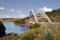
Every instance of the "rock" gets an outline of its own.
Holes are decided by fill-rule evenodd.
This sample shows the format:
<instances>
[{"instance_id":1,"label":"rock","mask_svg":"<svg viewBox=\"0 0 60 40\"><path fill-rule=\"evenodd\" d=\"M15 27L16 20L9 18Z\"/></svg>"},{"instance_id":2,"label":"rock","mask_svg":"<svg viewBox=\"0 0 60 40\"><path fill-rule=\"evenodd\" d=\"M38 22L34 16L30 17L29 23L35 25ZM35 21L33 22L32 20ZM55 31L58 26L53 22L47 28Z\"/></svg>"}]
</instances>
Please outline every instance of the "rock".
<instances>
[{"instance_id":1,"label":"rock","mask_svg":"<svg viewBox=\"0 0 60 40\"><path fill-rule=\"evenodd\" d=\"M5 31L6 29L2 22L0 22L0 37L3 37L5 35Z\"/></svg>"}]
</instances>

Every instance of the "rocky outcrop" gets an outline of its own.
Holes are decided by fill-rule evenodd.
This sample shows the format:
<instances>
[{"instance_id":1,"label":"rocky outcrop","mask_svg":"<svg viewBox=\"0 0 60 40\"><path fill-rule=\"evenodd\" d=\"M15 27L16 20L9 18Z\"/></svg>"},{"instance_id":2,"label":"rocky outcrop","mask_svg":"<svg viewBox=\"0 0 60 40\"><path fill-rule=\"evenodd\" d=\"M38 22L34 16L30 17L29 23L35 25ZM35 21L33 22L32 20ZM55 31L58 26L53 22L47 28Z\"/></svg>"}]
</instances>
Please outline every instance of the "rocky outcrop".
<instances>
[{"instance_id":1,"label":"rocky outcrop","mask_svg":"<svg viewBox=\"0 0 60 40\"><path fill-rule=\"evenodd\" d=\"M3 37L5 35L5 31L6 29L2 22L0 22L0 37Z\"/></svg>"}]
</instances>

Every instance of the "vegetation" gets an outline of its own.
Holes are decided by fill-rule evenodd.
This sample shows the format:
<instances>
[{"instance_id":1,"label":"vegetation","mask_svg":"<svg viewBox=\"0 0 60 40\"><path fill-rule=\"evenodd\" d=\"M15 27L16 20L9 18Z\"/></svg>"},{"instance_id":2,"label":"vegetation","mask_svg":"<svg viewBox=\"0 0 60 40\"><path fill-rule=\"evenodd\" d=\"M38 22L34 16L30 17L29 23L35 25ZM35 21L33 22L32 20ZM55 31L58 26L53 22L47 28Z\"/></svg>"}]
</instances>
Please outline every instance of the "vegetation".
<instances>
[{"instance_id":1,"label":"vegetation","mask_svg":"<svg viewBox=\"0 0 60 40\"><path fill-rule=\"evenodd\" d=\"M21 20L21 18L0 18L0 21L12 22L14 23L16 20Z\"/></svg>"},{"instance_id":2,"label":"vegetation","mask_svg":"<svg viewBox=\"0 0 60 40\"><path fill-rule=\"evenodd\" d=\"M39 23L35 23L33 26L34 29L40 27L40 24Z\"/></svg>"},{"instance_id":3,"label":"vegetation","mask_svg":"<svg viewBox=\"0 0 60 40\"><path fill-rule=\"evenodd\" d=\"M56 9L56 10L51 11L53 12L48 12L46 13L50 18L53 22L60 22L60 9Z\"/></svg>"},{"instance_id":4,"label":"vegetation","mask_svg":"<svg viewBox=\"0 0 60 40\"><path fill-rule=\"evenodd\" d=\"M46 12L46 13L53 22L60 22L60 9L56 9L56 10L51 11L53 12ZM25 24L25 20L30 18L28 17L18 20L15 20L15 23L18 24ZM40 14L37 15L40 16Z\"/></svg>"},{"instance_id":5,"label":"vegetation","mask_svg":"<svg viewBox=\"0 0 60 40\"><path fill-rule=\"evenodd\" d=\"M10 33L10 34L8 34L5 36L4 37L0 38L0 40L60 40L60 26L58 26L53 24L38 24L38 23L35 23L32 29L28 30L27 32L21 34ZM47 12L46 14L50 17L51 20L55 22L59 22L60 21L60 14L59 13L60 13L60 9L57 10L53 10L53 12ZM16 24L24 24L25 21L25 19L29 19L29 17L28 18L25 18L21 20L17 20L17 21L15 21ZM5 28L4 29L2 27L0 27L0 34L2 30L2 32L5 32ZM57 18L58 18L58 21ZM1 26L1 24L0 25ZM1 23L1 22L0 22ZM0 35L1 35L1 34Z\"/></svg>"},{"instance_id":6,"label":"vegetation","mask_svg":"<svg viewBox=\"0 0 60 40\"><path fill-rule=\"evenodd\" d=\"M24 33L16 35L16 34L11 33L11 35L8 35L2 38L5 38L5 40L60 40L60 27L56 26L52 24L41 24L40 27L38 27L34 29L32 29ZM1 40L3 39L1 38L0 38Z\"/></svg>"},{"instance_id":7,"label":"vegetation","mask_svg":"<svg viewBox=\"0 0 60 40\"><path fill-rule=\"evenodd\" d=\"M18 24L25 24L25 19L20 19L22 20L16 20L15 23Z\"/></svg>"},{"instance_id":8,"label":"vegetation","mask_svg":"<svg viewBox=\"0 0 60 40\"><path fill-rule=\"evenodd\" d=\"M28 19L29 19L29 17L25 17L27 18L24 18L20 20L16 20L15 23L18 24L25 24L25 20Z\"/></svg>"}]
</instances>

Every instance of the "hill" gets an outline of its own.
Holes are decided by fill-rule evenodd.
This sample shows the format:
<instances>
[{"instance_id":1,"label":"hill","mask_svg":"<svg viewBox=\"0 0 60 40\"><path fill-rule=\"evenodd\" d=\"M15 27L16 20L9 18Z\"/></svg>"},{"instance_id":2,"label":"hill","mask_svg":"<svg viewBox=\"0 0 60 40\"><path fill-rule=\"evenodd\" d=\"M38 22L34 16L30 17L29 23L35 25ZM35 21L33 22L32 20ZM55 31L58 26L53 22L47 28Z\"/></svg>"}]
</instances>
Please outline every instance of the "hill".
<instances>
[{"instance_id":1,"label":"hill","mask_svg":"<svg viewBox=\"0 0 60 40\"><path fill-rule=\"evenodd\" d=\"M16 20L20 20L22 18L0 18L0 21L11 22L15 22Z\"/></svg>"},{"instance_id":2,"label":"hill","mask_svg":"<svg viewBox=\"0 0 60 40\"><path fill-rule=\"evenodd\" d=\"M41 26L35 29L32 29L26 32L21 34L17 34L17 35L13 33L11 33L8 35L4 37L0 38L0 40L4 40L2 39L7 40L60 40L60 27L50 24L42 24L44 25L39 25Z\"/></svg>"},{"instance_id":3,"label":"hill","mask_svg":"<svg viewBox=\"0 0 60 40\"><path fill-rule=\"evenodd\" d=\"M51 11L53 12L46 12L46 13L53 22L60 22L60 9L56 9L56 10Z\"/></svg>"}]
</instances>

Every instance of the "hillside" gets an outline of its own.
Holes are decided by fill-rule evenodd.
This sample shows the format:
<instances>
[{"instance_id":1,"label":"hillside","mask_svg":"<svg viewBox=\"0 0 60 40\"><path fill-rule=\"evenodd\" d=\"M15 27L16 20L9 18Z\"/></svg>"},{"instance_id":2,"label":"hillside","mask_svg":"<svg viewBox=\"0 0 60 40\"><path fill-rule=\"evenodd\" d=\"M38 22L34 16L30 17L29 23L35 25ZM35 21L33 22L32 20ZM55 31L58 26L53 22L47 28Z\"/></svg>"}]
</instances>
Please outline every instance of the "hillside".
<instances>
[{"instance_id":1,"label":"hillside","mask_svg":"<svg viewBox=\"0 0 60 40\"><path fill-rule=\"evenodd\" d=\"M10 22L14 22L18 20L21 20L21 18L0 18L0 21Z\"/></svg>"},{"instance_id":2,"label":"hillside","mask_svg":"<svg viewBox=\"0 0 60 40\"><path fill-rule=\"evenodd\" d=\"M0 38L0 40L4 40L2 39L7 40L60 40L60 27L54 26L56 25L48 24L42 24L44 25L39 25L41 26L35 29L32 29L24 33L20 34L16 35L18 34L11 33L8 35L2 38Z\"/></svg>"},{"instance_id":3,"label":"hillside","mask_svg":"<svg viewBox=\"0 0 60 40\"><path fill-rule=\"evenodd\" d=\"M60 22L60 9L56 9L56 10L51 11L53 12L48 12L46 13L53 22Z\"/></svg>"},{"instance_id":4,"label":"hillside","mask_svg":"<svg viewBox=\"0 0 60 40\"><path fill-rule=\"evenodd\" d=\"M20 34L11 33L6 35L7 36L5 36L1 38L0 39L1 40L60 40L60 26L56 26L52 24L42 24L39 26L37 25L33 26L33 28L24 33ZM56 10L51 11L53 12L48 12L46 13L50 18L53 22L60 22L60 9L56 9ZM18 21L16 20L15 22L19 24L21 22L23 25L25 19L28 19L26 18ZM11 20L10 18L9 20ZM22 21L23 21L23 22L22 22Z\"/></svg>"}]
</instances>

